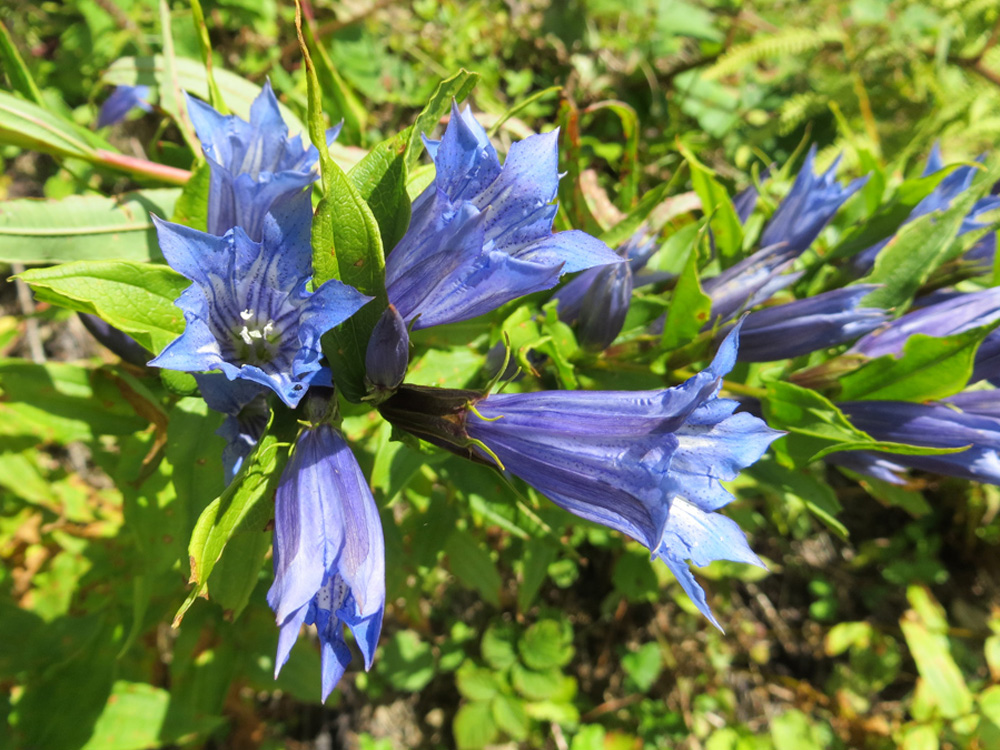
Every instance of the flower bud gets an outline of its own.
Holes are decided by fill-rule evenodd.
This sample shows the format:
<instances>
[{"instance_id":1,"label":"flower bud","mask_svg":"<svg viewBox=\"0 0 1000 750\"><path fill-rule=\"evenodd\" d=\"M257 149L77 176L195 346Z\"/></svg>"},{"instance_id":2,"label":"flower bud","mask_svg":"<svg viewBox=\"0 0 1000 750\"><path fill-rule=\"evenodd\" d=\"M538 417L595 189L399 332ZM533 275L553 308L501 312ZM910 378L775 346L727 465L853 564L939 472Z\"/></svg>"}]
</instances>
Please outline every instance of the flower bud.
<instances>
[{"instance_id":1,"label":"flower bud","mask_svg":"<svg viewBox=\"0 0 1000 750\"><path fill-rule=\"evenodd\" d=\"M405 322L391 303L384 312L373 330L366 352L365 362L367 380L379 390L394 390L401 384L405 376L409 357L409 339Z\"/></svg>"},{"instance_id":2,"label":"flower bud","mask_svg":"<svg viewBox=\"0 0 1000 750\"><path fill-rule=\"evenodd\" d=\"M577 337L582 346L592 351L600 351L608 347L622 330L629 308L632 291L632 273L628 263L609 264L600 268L596 278L584 298L580 309L577 330Z\"/></svg>"}]
</instances>

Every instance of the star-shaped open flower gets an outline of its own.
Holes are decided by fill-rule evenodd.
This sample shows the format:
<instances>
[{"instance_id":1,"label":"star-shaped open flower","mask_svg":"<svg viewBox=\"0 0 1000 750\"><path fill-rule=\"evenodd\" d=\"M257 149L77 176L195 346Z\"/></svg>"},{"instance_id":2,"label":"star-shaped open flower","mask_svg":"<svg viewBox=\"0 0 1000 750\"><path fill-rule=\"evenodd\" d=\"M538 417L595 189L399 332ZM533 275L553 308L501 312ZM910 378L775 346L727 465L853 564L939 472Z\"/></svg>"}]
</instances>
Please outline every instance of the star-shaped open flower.
<instances>
[{"instance_id":1,"label":"star-shaped open flower","mask_svg":"<svg viewBox=\"0 0 1000 750\"><path fill-rule=\"evenodd\" d=\"M149 363L154 366L192 372L220 370L229 380L243 379L274 390L287 406L294 408L311 384L329 385L330 373L321 363L320 336L349 317L371 298L336 280L328 280L314 292L306 291L312 276L310 241L311 206L308 192L303 192L274 214L268 214L262 224L262 242L253 242L239 226L220 237L156 219L160 248L171 267L193 282L176 301L187 323L184 333Z\"/></svg>"},{"instance_id":2,"label":"star-shaped open flower","mask_svg":"<svg viewBox=\"0 0 1000 750\"><path fill-rule=\"evenodd\" d=\"M406 234L386 258L386 279L389 298L406 323L417 329L472 318L526 294L554 287L560 275L622 260L602 242L579 230L552 233L558 179L557 132L531 136L513 145L502 167L484 129L469 112L453 107L450 121L441 142L426 141L437 171L435 181L413 202L411 224Z\"/></svg>"},{"instance_id":3,"label":"star-shaped open flower","mask_svg":"<svg viewBox=\"0 0 1000 750\"><path fill-rule=\"evenodd\" d=\"M222 115L209 105L191 96L187 97L189 113L210 168L211 177L207 229L211 234L222 235L232 227L240 226L252 240L260 240L264 216L273 208L294 197L317 179L318 150L313 146L303 144L301 135L289 136L289 130L283 119L270 83L266 83L251 107L249 123L236 115ZM327 142L332 142L340 132L338 126L327 131Z\"/></svg>"}]
</instances>

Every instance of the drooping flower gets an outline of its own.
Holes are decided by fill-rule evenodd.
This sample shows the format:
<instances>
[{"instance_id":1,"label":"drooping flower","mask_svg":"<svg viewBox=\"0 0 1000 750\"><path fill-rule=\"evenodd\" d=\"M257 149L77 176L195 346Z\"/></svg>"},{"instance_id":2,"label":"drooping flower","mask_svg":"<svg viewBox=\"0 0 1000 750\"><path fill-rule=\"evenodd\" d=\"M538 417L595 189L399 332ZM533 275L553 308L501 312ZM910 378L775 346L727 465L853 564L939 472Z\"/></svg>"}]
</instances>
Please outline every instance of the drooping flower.
<instances>
[{"instance_id":1,"label":"drooping flower","mask_svg":"<svg viewBox=\"0 0 1000 750\"><path fill-rule=\"evenodd\" d=\"M119 85L114 88L112 92L101 106L98 117L97 128L108 127L122 121L134 109L138 108L145 112L149 112L153 109L149 101L150 87L145 85Z\"/></svg>"},{"instance_id":2,"label":"drooping flower","mask_svg":"<svg viewBox=\"0 0 1000 750\"><path fill-rule=\"evenodd\" d=\"M485 131L467 108L463 113L454 105L450 121L441 142L426 141L436 167L435 181L413 202L410 228L386 258L386 280L389 299L407 324L417 329L476 317L523 295L553 287L560 275L621 260L603 243L579 230L552 233L552 225L557 209L555 199L558 183L557 132L535 135L513 145L502 167Z\"/></svg>"},{"instance_id":3,"label":"drooping flower","mask_svg":"<svg viewBox=\"0 0 1000 750\"><path fill-rule=\"evenodd\" d=\"M207 228L210 234L221 235L237 225L254 241L261 241L264 215L296 196L317 179L318 152L313 145L304 146L300 133L290 138L288 128L282 117L276 98L268 80L252 105L249 122L235 115L222 115L209 105L194 97L187 96L188 109L211 172ZM327 142L332 142L339 133L339 126L327 132Z\"/></svg>"},{"instance_id":4,"label":"drooping flower","mask_svg":"<svg viewBox=\"0 0 1000 750\"><path fill-rule=\"evenodd\" d=\"M848 342L876 328L888 320L888 314L880 308L859 308L860 301L875 289L877 285L855 285L827 292L785 304L768 307L750 313L744 318L740 336L739 360L750 362L774 361L795 357Z\"/></svg>"},{"instance_id":5,"label":"drooping flower","mask_svg":"<svg viewBox=\"0 0 1000 750\"><path fill-rule=\"evenodd\" d=\"M899 467L906 467L1000 485L1000 420L986 415L967 412L939 403L916 403L897 401L868 400L838 403L839 407L853 424L877 440L896 442L935 448L955 448L968 447L960 452L934 455L905 455L866 451L833 453L827 459L891 482Z\"/></svg>"},{"instance_id":6,"label":"drooping flower","mask_svg":"<svg viewBox=\"0 0 1000 750\"><path fill-rule=\"evenodd\" d=\"M275 667L275 678L289 657L303 624L316 626L321 646L322 676L322 698L324 702L343 675L352 655L344 639L343 628L349 627L362 653L366 669L370 669L381 630L385 601L384 541L380 518L366 479L348 445L332 425L322 424L305 430L297 440L291 457L283 472L275 495L274 562L274 582L267 596L280 630Z\"/></svg>"},{"instance_id":7,"label":"drooping flower","mask_svg":"<svg viewBox=\"0 0 1000 750\"><path fill-rule=\"evenodd\" d=\"M144 366L154 355L132 337L95 315L86 313L78 313L79 318L83 325L94 338L124 361L137 366Z\"/></svg>"},{"instance_id":8,"label":"drooping flower","mask_svg":"<svg viewBox=\"0 0 1000 750\"><path fill-rule=\"evenodd\" d=\"M760 240L760 247L771 248L771 253L784 259L798 257L811 245L844 203L867 182L868 176L857 178L843 188L836 180L836 172L841 158L836 159L829 169L820 176L813 171L816 148L814 144L810 149L803 165L790 191L781 202L763 231Z\"/></svg>"},{"instance_id":9,"label":"drooping flower","mask_svg":"<svg viewBox=\"0 0 1000 750\"><path fill-rule=\"evenodd\" d=\"M168 369L195 372L219 370L230 380L242 379L273 390L290 407L295 407L310 385L329 385L331 375L321 364L320 336L349 317L370 299L337 280L329 280L312 293L306 291L312 275L310 240L311 204L306 191L263 220L261 243L251 240L240 226L220 237L156 219L160 248L171 267L193 282L177 300L186 320L185 332L162 351L150 364Z\"/></svg>"},{"instance_id":10,"label":"drooping flower","mask_svg":"<svg viewBox=\"0 0 1000 750\"><path fill-rule=\"evenodd\" d=\"M733 414L739 403L717 397L721 377L734 365L737 347L735 330L723 343L711 366L679 386L657 391L635 392L563 391L492 395L407 386L379 408L389 421L429 441L487 464L498 466L526 481L560 506L585 519L601 523L631 536L663 559L704 614L715 624L702 590L685 563L687 559L702 567L716 558L761 565L736 523L715 512L734 499L722 484L758 459L779 433L768 428L761 420L747 413Z\"/></svg>"}]
</instances>

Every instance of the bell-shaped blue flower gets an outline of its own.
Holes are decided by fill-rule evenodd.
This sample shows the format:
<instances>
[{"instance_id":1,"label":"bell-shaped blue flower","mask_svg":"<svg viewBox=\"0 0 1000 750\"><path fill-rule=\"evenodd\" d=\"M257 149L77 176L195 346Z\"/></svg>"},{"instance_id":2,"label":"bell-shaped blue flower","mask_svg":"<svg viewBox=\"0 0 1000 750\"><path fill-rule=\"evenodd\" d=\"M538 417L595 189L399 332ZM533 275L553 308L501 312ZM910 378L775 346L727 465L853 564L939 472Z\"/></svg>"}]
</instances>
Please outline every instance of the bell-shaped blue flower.
<instances>
[{"instance_id":1,"label":"bell-shaped blue flower","mask_svg":"<svg viewBox=\"0 0 1000 750\"><path fill-rule=\"evenodd\" d=\"M798 272L787 273L794 261L774 252L774 248L765 247L703 282L703 290L712 299L711 320L729 320L739 312L763 302L779 291L791 285L802 275Z\"/></svg>"},{"instance_id":2,"label":"bell-shaped blue flower","mask_svg":"<svg viewBox=\"0 0 1000 750\"><path fill-rule=\"evenodd\" d=\"M149 101L150 87L145 85L119 85L114 88L112 92L101 106L98 117L97 128L110 126L122 121L132 110L137 108L149 113L153 108Z\"/></svg>"},{"instance_id":3,"label":"bell-shaped blue flower","mask_svg":"<svg viewBox=\"0 0 1000 750\"><path fill-rule=\"evenodd\" d=\"M410 229L386 258L386 280L389 299L407 324L417 329L476 317L523 295L553 287L562 274L622 260L603 243L579 230L552 233L552 224L558 207L554 202L558 185L557 132L535 135L513 145L503 166L481 125L474 118L468 108L462 113L454 105L450 122L440 143L426 142L437 168L434 182L413 202Z\"/></svg>"},{"instance_id":4,"label":"bell-shaped blue flower","mask_svg":"<svg viewBox=\"0 0 1000 750\"><path fill-rule=\"evenodd\" d=\"M875 289L878 285L857 285L834 290L785 304L768 307L750 313L744 318L740 336L739 360L750 362L775 361L798 356L851 341L885 323L889 315L880 308L859 308L860 301Z\"/></svg>"},{"instance_id":5,"label":"bell-shaped blue flower","mask_svg":"<svg viewBox=\"0 0 1000 750\"><path fill-rule=\"evenodd\" d=\"M785 259L798 257L811 245L844 203L868 181L868 175L854 180L844 188L835 180L839 157L824 174L818 175L813 171L816 148L814 144L810 149L803 165L790 191L781 202L762 232L760 243L761 248L772 248L772 253Z\"/></svg>"},{"instance_id":6,"label":"bell-shaped blue flower","mask_svg":"<svg viewBox=\"0 0 1000 750\"><path fill-rule=\"evenodd\" d=\"M467 435L483 447L474 448L485 461L498 460L506 470L527 482L559 505L580 517L612 527L634 538L664 560L703 613L716 625L702 590L684 561L703 566L717 558L760 565L737 524L716 512L734 498L721 482L735 478L740 470L756 461L779 434L750 413L734 413L738 402L717 397L722 376L732 368L738 351L736 330L723 343L711 366L679 386L655 392L600 392L564 391L492 395L476 402L465 418Z\"/></svg>"},{"instance_id":7,"label":"bell-shaped blue flower","mask_svg":"<svg viewBox=\"0 0 1000 750\"><path fill-rule=\"evenodd\" d=\"M994 484L1000 484L1000 420L980 413L966 412L945 404L871 400L838 403L839 407L853 424L876 439L935 448L953 448L968 447L960 452L935 455L907 455L864 452L862 456L852 456L854 452L830 454L831 461L885 479L893 473L893 467L907 467Z\"/></svg>"},{"instance_id":8,"label":"bell-shaped blue flower","mask_svg":"<svg viewBox=\"0 0 1000 750\"><path fill-rule=\"evenodd\" d=\"M293 409L311 384L330 385L330 373L321 364L321 335L345 320L370 299L337 280L329 280L312 293L307 290L312 274L309 238L311 213L308 193L302 193L283 207L287 210L264 217L261 242L252 241L240 226L220 237L156 219L160 248L171 267L193 282L176 301L186 320L185 332L162 351L150 364L168 369L195 372L219 370L230 380L243 379L271 389Z\"/></svg>"},{"instance_id":9,"label":"bell-shaped blue flower","mask_svg":"<svg viewBox=\"0 0 1000 750\"><path fill-rule=\"evenodd\" d=\"M210 234L222 235L235 226L240 226L252 240L260 241L264 215L298 194L317 179L318 152L313 145L303 145L301 134L290 138L269 80L252 104L249 123L236 115L222 115L209 105L194 97L187 96L188 110L211 171L207 228ZM339 133L339 126L327 132L327 142L332 142Z\"/></svg>"},{"instance_id":10,"label":"bell-shaped blue flower","mask_svg":"<svg viewBox=\"0 0 1000 750\"><path fill-rule=\"evenodd\" d=\"M302 625L316 625L321 646L322 674L322 697L324 701L341 678L352 656L344 639L343 626L349 627L363 656L366 670L371 666L379 638L385 603L385 575L384 540L380 518L366 478L345 441L331 424L321 424L303 431L281 476L275 496L275 520L273 550L275 579L267 597L280 629L275 672L277 677L298 637Z\"/></svg>"},{"instance_id":11,"label":"bell-shaped blue flower","mask_svg":"<svg viewBox=\"0 0 1000 750\"><path fill-rule=\"evenodd\" d=\"M601 351L611 345L621 331L629 310L633 286L632 272L629 263L619 263L601 267L583 300L576 324L577 338L582 347L592 351Z\"/></svg>"}]
</instances>

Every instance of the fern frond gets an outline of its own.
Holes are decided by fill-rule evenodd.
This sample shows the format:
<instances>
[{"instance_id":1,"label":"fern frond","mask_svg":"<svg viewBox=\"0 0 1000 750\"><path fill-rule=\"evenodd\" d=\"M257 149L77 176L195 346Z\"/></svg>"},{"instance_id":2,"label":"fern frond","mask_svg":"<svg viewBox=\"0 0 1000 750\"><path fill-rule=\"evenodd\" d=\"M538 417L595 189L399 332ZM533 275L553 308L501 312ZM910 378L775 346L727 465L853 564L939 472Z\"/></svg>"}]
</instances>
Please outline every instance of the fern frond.
<instances>
[{"instance_id":1,"label":"fern frond","mask_svg":"<svg viewBox=\"0 0 1000 750\"><path fill-rule=\"evenodd\" d=\"M770 36L762 36L747 43L735 46L702 74L704 78L711 80L729 75L761 60L783 58L822 48L829 43L839 43L842 34L837 30L829 27L821 27L815 30L797 28L789 29Z\"/></svg>"}]
</instances>

